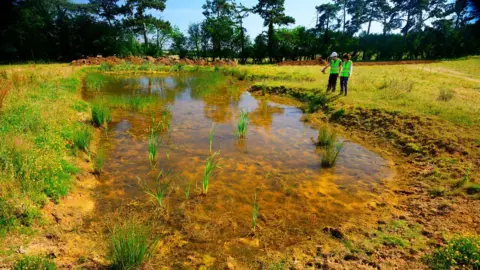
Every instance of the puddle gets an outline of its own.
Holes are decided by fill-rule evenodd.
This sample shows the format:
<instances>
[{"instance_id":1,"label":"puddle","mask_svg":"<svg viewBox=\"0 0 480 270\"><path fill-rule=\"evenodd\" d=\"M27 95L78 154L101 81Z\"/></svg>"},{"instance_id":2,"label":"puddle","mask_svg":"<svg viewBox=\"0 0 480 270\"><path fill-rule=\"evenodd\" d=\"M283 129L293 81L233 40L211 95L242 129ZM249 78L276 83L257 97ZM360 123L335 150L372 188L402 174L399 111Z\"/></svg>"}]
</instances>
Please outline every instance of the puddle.
<instances>
[{"instance_id":1,"label":"puddle","mask_svg":"<svg viewBox=\"0 0 480 270\"><path fill-rule=\"evenodd\" d=\"M325 169L320 166L320 156L312 142L318 133L300 120L302 112L295 107L279 104L260 97L255 97L244 91L248 85L227 78L224 83L213 86L196 82L196 77L177 77L134 76L111 79L100 93L110 95L152 95L160 97L164 104L171 112L171 135L163 134L164 142L158 149L159 159L157 168L171 171L178 176L169 187L164 209L160 210L140 188L137 177L152 182L158 172L150 169L147 151L147 137L151 121L150 111L140 112L118 110L113 113L113 121L109 126L109 132L102 140L106 152L104 172L98 179L101 183L96 193L96 218L99 223L104 217L116 214L117 210L128 205L134 205L135 213L147 216L156 211L161 211L162 228L180 235L185 244L168 251L168 257L186 261L188 254L209 254L226 258L230 256L246 262L254 260L258 248L281 250L302 241L319 232L326 226L338 226L368 211L367 204L377 199L383 188L383 182L393 176L389 163L378 155L345 138L344 148L335 167L331 169ZM201 197L201 181L206 159L209 154L209 133L213 121L216 127L213 143L213 151L220 151L220 166L211 178L208 195ZM234 140L233 131L242 110L250 112L250 123L246 140ZM254 238L259 240L259 246L247 238L252 239L252 210L255 191L260 205L259 227ZM188 202L184 195L184 188L188 183L192 184ZM161 118L164 109L154 111L157 120ZM84 98L94 98L89 91Z\"/></svg>"}]
</instances>

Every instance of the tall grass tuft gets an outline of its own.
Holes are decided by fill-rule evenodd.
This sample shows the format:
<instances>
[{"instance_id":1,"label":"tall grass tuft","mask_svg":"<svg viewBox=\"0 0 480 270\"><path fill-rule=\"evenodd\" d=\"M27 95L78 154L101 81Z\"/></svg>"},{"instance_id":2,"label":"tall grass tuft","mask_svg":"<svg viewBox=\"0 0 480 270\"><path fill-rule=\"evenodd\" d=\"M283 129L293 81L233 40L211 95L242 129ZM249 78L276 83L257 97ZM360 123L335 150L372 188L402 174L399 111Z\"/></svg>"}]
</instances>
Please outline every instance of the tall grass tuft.
<instances>
[{"instance_id":1,"label":"tall grass tuft","mask_svg":"<svg viewBox=\"0 0 480 270\"><path fill-rule=\"evenodd\" d=\"M209 146L210 154L212 154L213 138L215 130L215 125L212 121L212 125L210 130L209 139Z\"/></svg>"},{"instance_id":2,"label":"tall grass tuft","mask_svg":"<svg viewBox=\"0 0 480 270\"><path fill-rule=\"evenodd\" d=\"M235 137L238 138L245 138L247 134L247 132L249 121L249 117L248 112L241 111L240 116L239 123L238 121L237 127L235 133Z\"/></svg>"},{"instance_id":3,"label":"tall grass tuft","mask_svg":"<svg viewBox=\"0 0 480 270\"><path fill-rule=\"evenodd\" d=\"M92 138L92 134L91 130L86 127L83 128L78 130L73 134L73 145L78 149L86 152L89 153L89 146L91 142Z\"/></svg>"},{"instance_id":4,"label":"tall grass tuft","mask_svg":"<svg viewBox=\"0 0 480 270\"><path fill-rule=\"evenodd\" d=\"M106 105L98 103L97 104L93 104L92 109L92 120L94 124L98 127L106 127L111 120L112 120L110 110Z\"/></svg>"},{"instance_id":5,"label":"tall grass tuft","mask_svg":"<svg viewBox=\"0 0 480 270\"><path fill-rule=\"evenodd\" d=\"M191 183L187 183L187 184L184 189L184 192L186 200L190 199L189 198L191 186Z\"/></svg>"},{"instance_id":6,"label":"tall grass tuft","mask_svg":"<svg viewBox=\"0 0 480 270\"><path fill-rule=\"evenodd\" d=\"M439 94L439 95L437 99L440 101L449 101L454 98L455 92L453 90L446 88L441 88Z\"/></svg>"},{"instance_id":7,"label":"tall grass tuft","mask_svg":"<svg viewBox=\"0 0 480 270\"><path fill-rule=\"evenodd\" d=\"M335 142L325 147L325 148L324 154L321 159L321 163L322 167L329 168L333 167L336 163L338 159L338 157L342 150L344 145L343 143Z\"/></svg>"},{"instance_id":8,"label":"tall grass tuft","mask_svg":"<svg viewBox=\"0 0 480 270\"><path fill-rule=\"evenodd\" d=\"M112 263L112 269L117 269L122 270L129 269L138 269L151 257L153 249L155 248L157 241L151 238L151 229L135 220L129 220L124 223L113 228L110 241L110 256Z\"/></svg>"},{"instance_id":9,"label":"tall grass tuft","mask_svg":"<svg viewBox=\"0 0 480 270\"><path fill-rule=\"evenodd\" d=\"M255 192L253 208L252 219L252 227L253 231L255 231L257 226L257 222L259 211L259 206L257 202L257 193Z\"/></svg>"},{"instance_id":10,"label":"tall grass tuft","mask_svg":"<svg viewBox=\"0 0 480 270\"><path fill-rule=\"evenodd\" d=\"M102 172L104 164L104 160L105 156L104 155L104 151L103 147L99 147L97 151L97 154L95 160L94 166L94 170L96 174L100 174Z\"/></svg>"},{"instance_id":11,"label":"tall grass tuft","mask_svg":"<svg viewBox=\"0 0 480 270\"><path fill-rule=\"evenodd\" d=\"M103 75L99 73L90 73L86 75L85 80L86 88L87 86L88 90L100 91L103 86L106 82L106 77Z\"/></svg>"},{"instance_id":12,"label":"tall grass tuft","mask_svg":"<svg viewBox=\"0 0 480 270\"><path fill-rule=\"evenodd\" d=\"M207 158L206 163L205 169L202 180L202 193L207 195L209 186L210 178L216 168L219 168L218 162L219 160L217 157L219 154L218 150Z\"/></svg>"},{"instance_id":13,"label":"tall grass tuft","mask_svg":"<svg viewBox=\"0 0 480 270\"><path fill-rule=\"evenodd\" d=\"M167 194L166 193L167 189L171 183L174 177L170 177L171 171L171 170L164 174L163 170L161 170L158 175L155 179L154 187L153 189L149 187L147 183L138 177L137 177L140 185L141 185L143 192L152 197L156 200L159 206L162 207L163 205L163 201Z\"/></svg>"},{"instance_id":14,"label":"tall grass tuft","mask_svg":"<svg viewBox=\"0 0 480 270\"><path fill-rule=\"evenodd\" d=\"M316 142L317 146L323 147L327 147L335 143L336 141L336 137L337 137L336 133L332 131L327 127L323 127L319 130L319 134Z\"/></svg>"},{"instance_id":15,"label":"tall grass tuft","mask_svg":"<svg viewBox=\"0 0 480 270\"><path fill-rule=\"evenodd\" d=\"M148 138L148 155L150 164L152 168L156 167L157 161L157 147L159 143L159 139L157 134L152 130L149 137Z\"/></svg>"}]
</instances>

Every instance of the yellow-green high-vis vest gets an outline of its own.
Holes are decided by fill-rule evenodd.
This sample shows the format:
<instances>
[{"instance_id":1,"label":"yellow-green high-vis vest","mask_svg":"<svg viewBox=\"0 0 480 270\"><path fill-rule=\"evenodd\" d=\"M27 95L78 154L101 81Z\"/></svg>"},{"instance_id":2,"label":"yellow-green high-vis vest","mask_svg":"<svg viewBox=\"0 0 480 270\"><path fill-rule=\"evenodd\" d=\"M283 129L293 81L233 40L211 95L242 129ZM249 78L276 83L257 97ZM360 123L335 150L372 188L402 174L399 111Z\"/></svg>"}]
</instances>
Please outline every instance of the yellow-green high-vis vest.
<instances>
[{"instance_id":1,"label":"yellow-green high-vis vest","mask_svg":"<svg viewBox=\"0 0 480 270\"><path fill-rule=\"evenodd\" d=\"M350 60L346 62L345 61L342 65L342 68L340 76L343 77L349 77L350 73L350 69L352 65L352 61Z\"/></svg>"},{"instance_id":2,"label":"yellow-green high-vis vest","mask_svg":"<svg viewBox=\"0 0 480 270\"><path fill-rule=\"evenodd\" d=\"M340 63L340 59L336 59L338 60L332 60L332 62L330 68L330 74L338 74L339 72Z\"/></svg>"}]
</instances>

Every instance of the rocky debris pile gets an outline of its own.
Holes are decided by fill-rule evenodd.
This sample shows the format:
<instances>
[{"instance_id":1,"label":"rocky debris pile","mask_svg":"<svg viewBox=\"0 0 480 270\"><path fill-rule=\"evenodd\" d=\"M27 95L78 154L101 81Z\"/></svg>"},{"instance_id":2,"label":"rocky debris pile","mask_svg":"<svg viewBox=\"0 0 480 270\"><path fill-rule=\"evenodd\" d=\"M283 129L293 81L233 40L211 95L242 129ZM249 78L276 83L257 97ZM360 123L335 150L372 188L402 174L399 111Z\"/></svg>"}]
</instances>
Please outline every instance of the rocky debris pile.
<instances>
[{"instance_id":1,"label":"rocky debris pile","mask_svg":"<svg viewBox=\"0 0 480 270\"><path fill-rule=\"evenodd\" d=\"M238 64L233 60L222 60L208 61L204 59L191 59L187 58L183 59L179 59L172 57L160 57L156 58L149 56L143 57L129 56L124 58L120 58L113 56L107 57L103 57L100 56L96 57L89 57L72 61L71 64L75 66L91 65L110 64L114 65L124 63L130 63L136 65L140 65L145 63L149 63L159 65L172 66L178 64L190 65L207 66L235 66Z\"/></svg>"}]
</instances>

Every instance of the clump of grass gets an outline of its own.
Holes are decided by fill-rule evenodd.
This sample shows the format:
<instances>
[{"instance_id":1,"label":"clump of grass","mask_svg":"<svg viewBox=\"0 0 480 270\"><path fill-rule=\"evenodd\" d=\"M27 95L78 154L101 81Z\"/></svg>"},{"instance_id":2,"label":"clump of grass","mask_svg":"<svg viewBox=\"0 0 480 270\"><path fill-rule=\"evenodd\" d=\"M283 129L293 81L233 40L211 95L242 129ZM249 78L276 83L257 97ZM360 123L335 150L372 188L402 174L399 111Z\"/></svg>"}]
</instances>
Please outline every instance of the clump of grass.
<instances>
[{"instance_id":1,"label":"clump of grass","mask_svg":"<svg viewBox=\"0 0 480 270\"><path fill-rule=\"evenodd\" d=\"M158 123L156 122L154 114L152 112L151 119L151 131L157 133L157 132L161 132L170 131L171 125L169 117L169 111L168 109L164 111L162 115L162 118Z\"/></svg>"},{"instance_id":2,"label":"clump of grass","mask_svg":"<svg viewBox=\"0 0 480 270\"><path fill-rule=\"evenodd\" d=\"M446 246L438 249L431 254L426 256L424 259L431 269L480 269L480 239L472 237L458 237L460 238L455 238L449 241Z\"/></svg>"},{"instance_id":3,"label":"clump of grass","mask_svg":"<svg viewBox=\"0 0 480 270\"><path fill-rule=\"evenodd\" d=\"M253 231L255 231L257 226L257 222L259 211L259 206L257 202L257 194L255 191L254 200L252 216L252 227Z\"/></svg>"},{"instance_id":4,"label":"clump of grass","mask_svg":"<svg viewBox=\"0 0 480 270\"><path fill-rule=\"evenodd\" d=\"M99 147L97 151L97 154L95 158L94 169L94 170L96 174L100 174L102 172L104 164L104 151L103 147Z\"/></svg>"},{"instance_id":5,"label":"clump of grass","mask_svg":"<svg viewBox=\"0 0 480 270\"><path fill-rule=\"evenodd\" d=\"M209 146L210 154L212 154L213 138L215 130L215 125L213 122L210 130L209 139Z\"/></svg>"},{"instance_id":6,"label":"clump of grass","mask_svg":"<svg viewBox=\"0 0 480 270\"><path fill-rule=\"evenodd\" d=\"M321 163L322 167L326 168L330 168L334 166L336 163L338 159L338 157L342 150L344 145L343 143L336 142L327 146L321 159Z\"/></svg>"},{"instance_id":7,"label":"clump of grass","mask_svg":"<svg viewBox=\"0 0 480 270\"><path fill-rule=\"evenodd\" d=\"M140 223L132 219L127 221L123 224L116 226L112 231L110 242L110 256L112 263L112 269L117 269L121 270L130 269L138 269L151 257L153 249L156 247L157 240L151 238L151 229L147 226Z\"/></svg>"},{"instance_id":8,"label":"clump of grass","mask_svg":"<svg viewBox=\"0 0 480 270\"><path fill-rule=\"evenodd\" d=\"M88 90L100 91L103 86L106 82L106 77L103 75L99 73L90 73L86 75L85 79L85 83Z\"/></svg>"},{"instance_id":9,"label":"clump of grass","mask_svg":"<svg viewBox=\"0 0 480 270\"><path fill-rule=\"evenodd\" d=\"M92 105L92 120L94 124L98 127L106 127L111 120L112 120L111 115L110 109L105 105L100 103L97 103Z\"/></svg>"},{"instance_id":10,"label":"clump of grass","mask_svg":"<svg viewBox=\"0 0 480 270\"><path fill-rule=\"evenodd\" d=\"M76 131L73 135L73 145L78 149L86 152L89 153L89 146L91 142L92 138L92 134L91 130L86 127L85 127Z\"/></svg>"},{"instance_id":11,"label":"clump of grass","mask_svg":"<svg viewBox=\"0 0 480 270\"><path fill-rule=\"evenodd\" d=\"M210 178L215 169L219 167L218 163L219 159L217 157L219 154L218 150L207 158L206 163L205 169L202 180L202 193L207 195L209 186Z\"/></svg>"},{"instance_id":12,"label":"clump of grass","mask_svg":"<svg viewBox=\"0 0 480 270\"><path fill-rule=\"evenodd\" d=\"M324 127L320 128L318 137L316 143L317 146L324 147L328 147L335 143L337 138L337 134L329 129L328 127Z\"/></svg>"},{"instance_id":13,"label":"clump of grass","mask_svg":"<svg viewBox=\"0 0 480 270\"><path fill-rule=\"evenodd\" d=\"M180 63L174 65L170 68L170 72L180 72L184 70L185 65Z\"/></svg>"},{"instance_id":14,"label":"clump of grass","mask_svg":"<svg viewBox=\"0 0 480 270\"><path fill-rule=\"evenodd\" d=\"M19 260L15 263L12 269L15 270L56 270L57 268L56 264L52 260L45 258L44 258L37 256L25 256Z\"/></svg>"},{"instance_id":15,"label":"clump of grass","mask_svg":"<svg viewBox=\"0 0 480 270\"><path fill-rule=\"evenodd\" d=\"M99 70L104 71L112 71L112 70L114 66L112 63L104 62L100 64Z\"/></svg>"},{"instance_id":16,"label":"clump of grass","mask_svg":"<svg viewBox=\"0 0 480 270\"><path fill-rule=\"evenodd\" d=\"M143 192L152 197L156 200L159 206L162 207L163 205L163 201L167 194L166 193L167 189L173 180L174 177L170 177L171 173L171 170L166 173L164 173L162 169L155 179L154 183L154 187L153 189L148 186L147 183L138 177L137 177L140 184L143 190Z\"/></svg>"},{"instance_id":17,"label":"clump of grass","mask_svg":"<svg viewBox=\"0 0 480 270\"><path fill-rule=\"evenodd\" d=\"M152 168L156 167L157 161L157 147L159 143L159 139L157 134L156 133L152 131L150 134L150 136L148 138L148 155L150 164Z\"/></svg>"},{"instance_id":18,"label":"clump of grass","mask_svg":"<svg viewBox=\"0 0 480 270\"><path fill-rule=\"evenodd\" d=\"M455 92L453 90L446 88L441 88L439 94L439 95L437 99L440 101L449 101L454 98Z\"/></svg>"},{"instance_id":19,"label":"clump of grass","mask_svg":"<svg viewBox=\"0 0 480 270\"><path fill-rule=\"evenodd\" d=\"M249 121L249 117L248 112L241 111L240 114L240 118L236 128L235 134L234 134L236 138L245 138L247 134L248 127Z\"/></svg>"}]
</instances>

